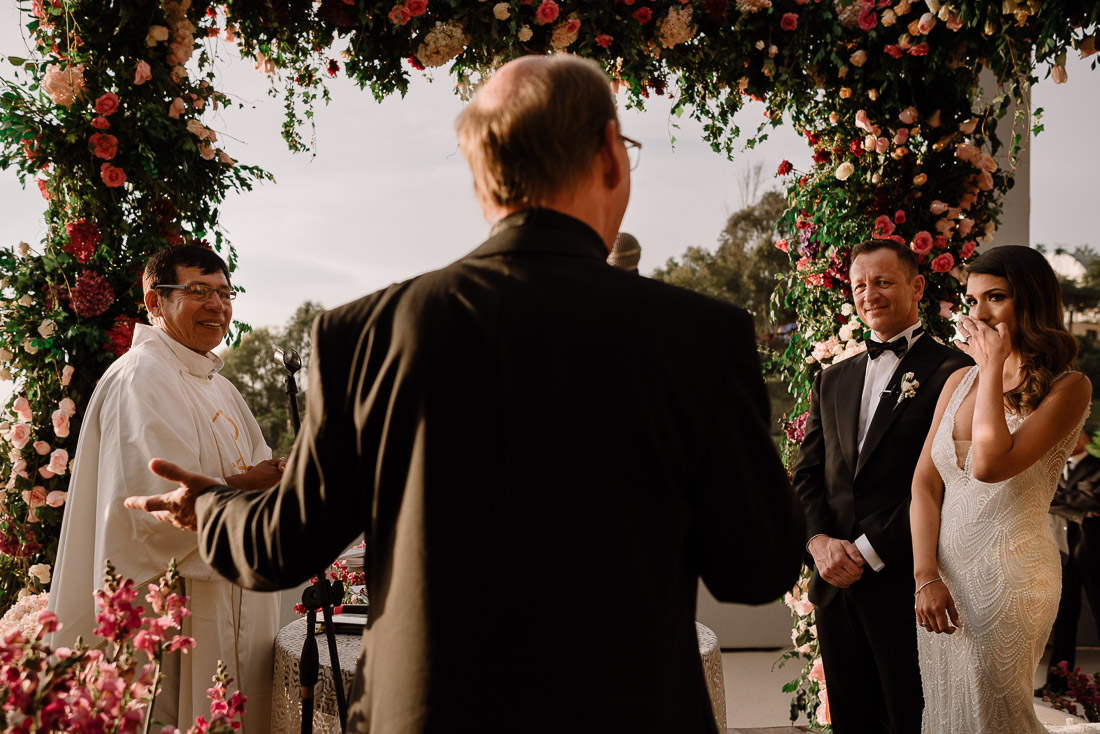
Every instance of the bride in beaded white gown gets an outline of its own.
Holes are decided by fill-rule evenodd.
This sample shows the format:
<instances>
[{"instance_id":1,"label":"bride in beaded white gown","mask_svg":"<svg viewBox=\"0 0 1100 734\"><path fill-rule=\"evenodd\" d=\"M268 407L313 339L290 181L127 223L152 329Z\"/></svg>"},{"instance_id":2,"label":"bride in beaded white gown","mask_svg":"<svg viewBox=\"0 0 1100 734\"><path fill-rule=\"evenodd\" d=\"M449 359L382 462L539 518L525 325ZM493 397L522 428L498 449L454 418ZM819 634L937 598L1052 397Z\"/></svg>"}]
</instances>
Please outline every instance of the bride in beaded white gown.
<instances>
[{"instance_id":1,"label":"bride in beaded white gown","mask_svg":"<svg viewBox=\"0 0 1100 734\"><path fill-rule=\"evenodd\" d=\"M975 359L976 366L952 375L945 387L914 478L912 510L918 649L925 703L921 734L1031 734L1100 732L1100 723L1045 728L1036 717L1032 697L1033 679L1059 605L1061 561L1045 519L1056 484L1086 417L1091 388L1084 376L1066 370L1077 351L1061 324L1061 306L1057 286L1042 257L1027 248L1005 247L989 251L971 265L966 294L971 316L960 319L960 347ZM1024 322L1015 309L1025 307L1040 314Z\"/></svg>"}]
</instances>

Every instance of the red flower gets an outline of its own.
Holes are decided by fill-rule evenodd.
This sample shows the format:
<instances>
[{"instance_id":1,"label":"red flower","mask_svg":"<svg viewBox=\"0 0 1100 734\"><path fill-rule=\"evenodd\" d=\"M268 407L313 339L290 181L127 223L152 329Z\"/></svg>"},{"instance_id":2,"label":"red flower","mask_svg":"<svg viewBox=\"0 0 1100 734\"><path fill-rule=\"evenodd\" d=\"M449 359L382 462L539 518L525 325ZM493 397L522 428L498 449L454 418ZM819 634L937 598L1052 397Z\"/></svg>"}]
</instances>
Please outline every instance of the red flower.
<instances>
[{"instance_id":1,"label":"red flower","mask_svg":"<svg viewBox=\"0 0 1100 734\"><path fill-rule=\"evenodd\" d=\"M783 176L789 174L793 170L793 166L788 160L783 160L780 164L777 170L777 176Z\"/></svg>"},{"instance_id":2,"label":"red flower","mask_svg":"<svg viewBox=\"0 0 1100 734\"><path fill-rule=\"evenodd\" d=\"M596 44L602 48L608 48L611 44L613 37L607 34L598 34L595 39Z\"/></svg>"},{"instance_id":3,"label":"red flower","mask_svg":"<svg viewBox=\"0 0 1100 734\"><path fill-rule=\"evenodd\" d=\"M781 29L785 31L792 31L796 29L798 24L798 13L786 13L781 17L780 24Z\"/></svg>"},{"instance_id":4,"label":"red flower","mask_svg":"<svg viewBox=\"0 0 1100 734\"><path fill-rule=\"evenodd\" d=\"M954 257L949 253L943 253L932 260L930 267L934 272L941 273L945 273L951 270L954 265Z\"/></svg>"},{"instance_id":5,"label":"red flower","mask_svg":"<svg viewBox=\"0 0 1100 734\"><path fill-rule=\"evenodd\" d=\"M973 239L965 243L961 249L960 254L960 259L965 259L970 257L974 252L976 248L976 243Z\"/></svg>"},{"instance_id":6,"label":"red flower","mask_svg":"<svg viewBox=\"0 0 1100 734\"><path fill-rule=\"evenodd\" d=\"M70 302L73 309L76 314L83 317L92 317L100 315L108 309L115 300L115 294L106 278L93 270L85 270L76 277L74 284L70 290Z\"/></svg>"},{"instance_id":7,"label":"red flower","mask_svg":"<svg viewBox=\"0 0 1100 734\"><path fill-rule=\"evenodd\" d=\"M820 139L820 135L806 130L804 134L811 146L816 146Z\"/></svg>"},{"instance_id":8,"label":"red flower","mask_svg":"<svg viewBox=\"0 0 1100 734\"><path fill-rule=\"evenodd\" d=\"M543 0L536 11L536 23L540 25L550 23L557 19L559 12L559 8L557 4L554 0Z\"/></svg>"},{"instance_id":9,"label":"red flower","mask_svg":"<svg viewBox=\"0 0 1100 734\"><path fill-rule=\"evenodd\" d=\"M894 222L897 224L901 224L905 223L906 219L906 214L904 210L897 210L894 216Z\"/></svg>"},{"instance_id":10,"label":"red flower","mask_svg":"<svg viewBox=\"0 0 1100 734\"><path fill-rule=\"evenodd\" d=\"M908 53L913 56L924 56L928 54L929 50L929 44L926 42L922 42L912 46L908 49Z\"/></svg>"},{"instance_id":11,"label":"red flower","mask_svg":"<svg viewBox=\"0 0 1100 734\"><path fill-rule=\"evenodd\" d=\"M108 162L101 165L101 178L107 187L114 188L120 187L127 179L125 172L120 168L111 166Z\"/></svg>"},{"instance_id":12,"label":"red flower","mask_svg":"<svg viewBox=\"0 0 1100 734\"><path fill-rule=\"evenodd\" d=\"M94 253L95 247L101 240L101 235L95 223L85 218L64 225L70 241L64 247L65 252L69 253L80 263L87 263Z\"/></svg>"},{"instance_id":13,"label":"red flower","mask_svg":"<svg viewBox=\"0 0 1100 734\"><path fill-rule=\"evenodd\" d=\"M789 245L786 239L780 239L774 243L776 248L784 252L789 252Z\"/></svg>"},{"instance_id":14,"label":"red flower","mask_svg":"<svg viewBox=\"0 0 1100 734\"><path fill-rule=\"evenodd\" d=\"M857 21L859 28L865 31L871 31L878 23L878 17L872 8L867 8L860 12Z\"/></svg>"},{"instance_id":15,"label":"red flower","mask_svg":"<svg viewBox=\"0 0 1100 734\"><path fill-rule=\"evenodd\" d=\"M109 92L99 97L94 104L94 110L98 115L108 116L114 113L119 108L119 98L115 93Z\"/></svg>"},{"instance_id":16,"label":"red flower","mask_svg":"<svg viewBox=\"0 0 1100 734\"><path fill-rule=\"evenodd\" d=\"M852 140L849 145L849 152L853 155L857 157L862 156L865 152L861 141L857 140Z\"/></svg>"},{"instance_id":17,"label":"red flower","mask_svg":"<svg viewBox=\"0 0 1100 734\"><path fill-rule=\"evenodd\" d=\"M334 59L329 59L326 71L332 77L336 76L340 69L338 62Z\"/></svg>"},{"instance_id":18,"label":"red flower","mask_svg":"<svg viewBox=\"0 0 1100 734\"><path fill-rule=\"evenodd\" d=\"M933 246L933 239L931 234L927 231L922 230L916 234L911 245L913 252L919 255L924 255L930 252Z\"/></svg>"},{"instance_id":19,"label":"red flower","mask_svg":"<svg viewBox=\"0 0 1100 734\"><path fill-rule=\"evenodd\" d=\"M933 248L938 249L942 249L947 247L947 237L943 235L937 235L933 241Z\"/></svg>"},{"instance_id":20,"label":"red flower","mask_svg":"<svg viewBox=\"0 0 1100 734\"><path fill-rule=\"evenodd\" d=\"M640 24L646 24L652 17L652 11L646 7L641 7L634 11L633 16Z\"/></svg>"},{"instance_id":21,"label":"red flower","mask_svg":"<svg viewBox=\"0 0 1100 734\"><path fill-rule=\"evenodd\" d=\"M110 124L108 120L104 117L96 117L92 119L91 124L94 128L101 130L105 130L110 128Z\"/></svg>"},{"instance_id":22,"label":"red flower","mask_svg":"<svg viewBox=\"0 0 1100 734\"><path fill-rule=\"evenodd\" d=\"M825 163L830 161L831 157L831 152L827 149L822 148L816 151L813 156L814 163Z\"/></svg>"},{"instance_id":23,"label":"red flower","mask_svg":"<svg viewBox=\"0 0 1100 734\"><path fill-rule=\"evenodd\" d=\"M131 345L133 337L134 325L139 322L139 319L125 316L120 316L116 318L113 326L106 331L109 341L107 349L119 357L128 351Z\"/></svg>"},{"instance_id":24,"label":"red flower","mask_svg":"<svg viewBox=\"0 0 1100 734\"><path fill-rule=\"evenodd\" d=\"M405 7L396 4L390 11L388 15L389 20L395 24L404 25L411 20L411 15Z\"/></svg>"},{"instance_id":25,"label":"red flower","mask_svg":"<svg viewBox=\"0 0 1100 734\"><path fill-rule=\"evenodd\" d=\"M42 198L48 201L50 199L50 195L47 188L48 180L46 179L36 179L36 183L40 191Z\"/></svg>"},{"instance_id":26,"label":"red flower","mask_svg":"<svg viewBox=\"0 0 1100 734\"><path fill-rule=\"evenodd\" d=\"M413 68L422 72L425 68L414 55L406 58L407 63Z\"/></svg>"},{"instance_id":27,"label":"red flower","mask_svg":"<svg viewBox=\"0 0 1100 734\"><path fill-rule=\"evenodd\" d=\"M893 234L895 229L894 224L887 215L881 215L876 218L873 231L873 238L878 239Z\"/></svg>"},{"instance_id":28,"label":"red flower","mask_svg":"<svg viewBox=\"0 0 1100 734\"><path fill-rule=\"evenodd\" d=\"M725 21L728 4L728 0L703 0L702 5L705 12L714 20L720 22Z\"/></svg>"},{"instance_id":29,"label":"red flower","mask_svg":"<svg viewBox=\"0 0 1100 734\"><path fill-rule=\"evenodd\" d=\"M418 17L424 14L427 8L427 0L406 0L404 4L404 8L411 17Z\"/></svg>"},{"instance_id":30,"label":"red flower","mask_svg":"<svg viewBox=\"0 0 1100 734\"><path fill-rule=\"evenodd\" d=\"M118 144L117 138L113 135L100 133L95 133L90 136L89 141L92 147L95 156L105 160L111 160L117 154Z\"/></svg>"},{"instance_id":31,"label":"red flower","mask_svg":"<svg viewBox=\"0 0 1100 734\"><path fill-rule=\"evenodd\" d=\"M899 46L892 44L888 44L884 46L884 52L896 59L901 57L903 54L903 52Z\"/></svg>"}]
</instances>

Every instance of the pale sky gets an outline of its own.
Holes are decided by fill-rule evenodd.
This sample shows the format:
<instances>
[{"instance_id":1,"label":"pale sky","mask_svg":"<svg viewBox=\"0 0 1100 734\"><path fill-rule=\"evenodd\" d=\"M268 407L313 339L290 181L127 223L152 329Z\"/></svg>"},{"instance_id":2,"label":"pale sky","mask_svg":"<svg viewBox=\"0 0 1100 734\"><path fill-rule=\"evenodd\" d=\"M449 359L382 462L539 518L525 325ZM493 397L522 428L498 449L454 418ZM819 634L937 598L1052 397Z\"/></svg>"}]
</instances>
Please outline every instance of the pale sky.
<instances>
[{"instance_id":1,"label":"pale sky","mask_svg":"<svg viewBox=\"0 0 1100 734\"><path fill-rule=\"evenodd\" d=\"M429 80L416 77L407 96L378 103L341 77L331 83L332 104L317 109L316 156L290 153L280 136L282 101L266 96L267 79L222 43L219 89L245 102L247 107L210 113L202 120L219 134L219 143L236 159L267 168L277 179L248 193L231 195L221 208L221 223L239 252L239 268L233 280L248 290L236 301L235 316L255 326L282 325L302 301L313 300L332 307L427 270L443 266L476 247L488 232L473 196L469 173L456 147L452 124L463 103L452 91L453 81L439 69ZM811 151L789 126L772 132L772 139L730 162L702 142L699 123L669 117L669 100L651 100L645 112L623 114L624 133L643 142L640 166L633 174L631 203L621 228L636 235L643 248L641 268L644 274L693 245L713 248L729 214L743 206L742 176L755 162L764 164L764 189L779 186L773 171L785 157L804 170ZM1046 80L1034 90L1033 106L1045 108L1046 131L1030 143L1031 242L1074 247L1090 243L1100 246L1091 218L1100 206L1100 144L1094 130L1100 115L1100 72L1071 57L1068 84L1059 87ZM36 248L44 230L44 203L35 187L22 191L13 171L0 172L0 245L9 247L24 239ZM0 54L26 56L16 0L0 0ZM750 130L759 119L746 115L741 128ZM0 75L10 79L10 65L2 62Z\"/></svg>"}]
</instances>

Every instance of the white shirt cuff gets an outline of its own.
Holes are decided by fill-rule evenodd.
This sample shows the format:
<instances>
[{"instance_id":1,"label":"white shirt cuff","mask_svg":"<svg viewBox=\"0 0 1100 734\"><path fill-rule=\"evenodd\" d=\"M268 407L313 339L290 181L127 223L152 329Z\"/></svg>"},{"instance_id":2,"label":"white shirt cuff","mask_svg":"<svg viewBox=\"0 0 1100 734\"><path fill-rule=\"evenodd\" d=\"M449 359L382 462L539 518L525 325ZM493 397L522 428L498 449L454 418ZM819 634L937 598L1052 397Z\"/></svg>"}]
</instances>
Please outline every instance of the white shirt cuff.
<instances>
[{"instance_id":1,"label":"white shirt cuff","mask_svg":"<svg viewBox=\"0 0 1100 734\"><path fill-rule=\"evenodd\" d=\"M865 533L856 539L854 543L861 554L875 572L881 571L884 568L885 564L875 551Z\"/></svg>"}]
</instances>

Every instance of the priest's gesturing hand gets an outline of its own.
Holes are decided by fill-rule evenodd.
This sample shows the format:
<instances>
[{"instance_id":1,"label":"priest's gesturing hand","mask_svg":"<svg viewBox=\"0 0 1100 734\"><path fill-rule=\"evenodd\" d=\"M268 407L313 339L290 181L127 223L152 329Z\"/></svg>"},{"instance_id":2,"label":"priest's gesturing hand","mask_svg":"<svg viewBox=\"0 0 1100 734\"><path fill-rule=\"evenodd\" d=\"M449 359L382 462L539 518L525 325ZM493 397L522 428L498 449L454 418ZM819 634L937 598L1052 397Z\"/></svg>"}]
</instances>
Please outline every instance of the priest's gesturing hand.
<instances>
[{"instance_id":1,"label":"priest's gesturing hand","mask_svg":"<svg viewBox=\"0 0 1100 734\"><path fill-rule=\"evenodd\" d=\"M196 499L202 491L219 483L215 479L198 473L185 470L177 465L162 459L152 459L149 464L150 471L168 480L178 482L180 486L175 490L164 494L129 496L123 502L127 508L146 511L162 522L166 522L185 530L197 530L197 520L195 510Z\"/></svg>"},{"instance_id":2,"label":"priest's gesturing hand","mask_svg":"<svg viewBox=\"0 0 1100 734\"><path fill-rule=\"evenodd\" d=\"M286 464L286 458L273 458L259 462L247 471L240 474L225 477L225 484L235 489L244 490L262 490L267 489L277 484L281 481Z\"/></svg>"},{"instance_id":3,"label":"priest's gesturing hand","mask_svg":"<svg viewBox=\"0 0 1100 734\"><path fill-rule=\"evenodd\" d=\"M861 553L853 543L824 535L819 535L811 539L808 548L814 559L815 567L826 582L838 588L848 588L862 576L864 566L866 562Z\"/></svg>"}]
</instances>

